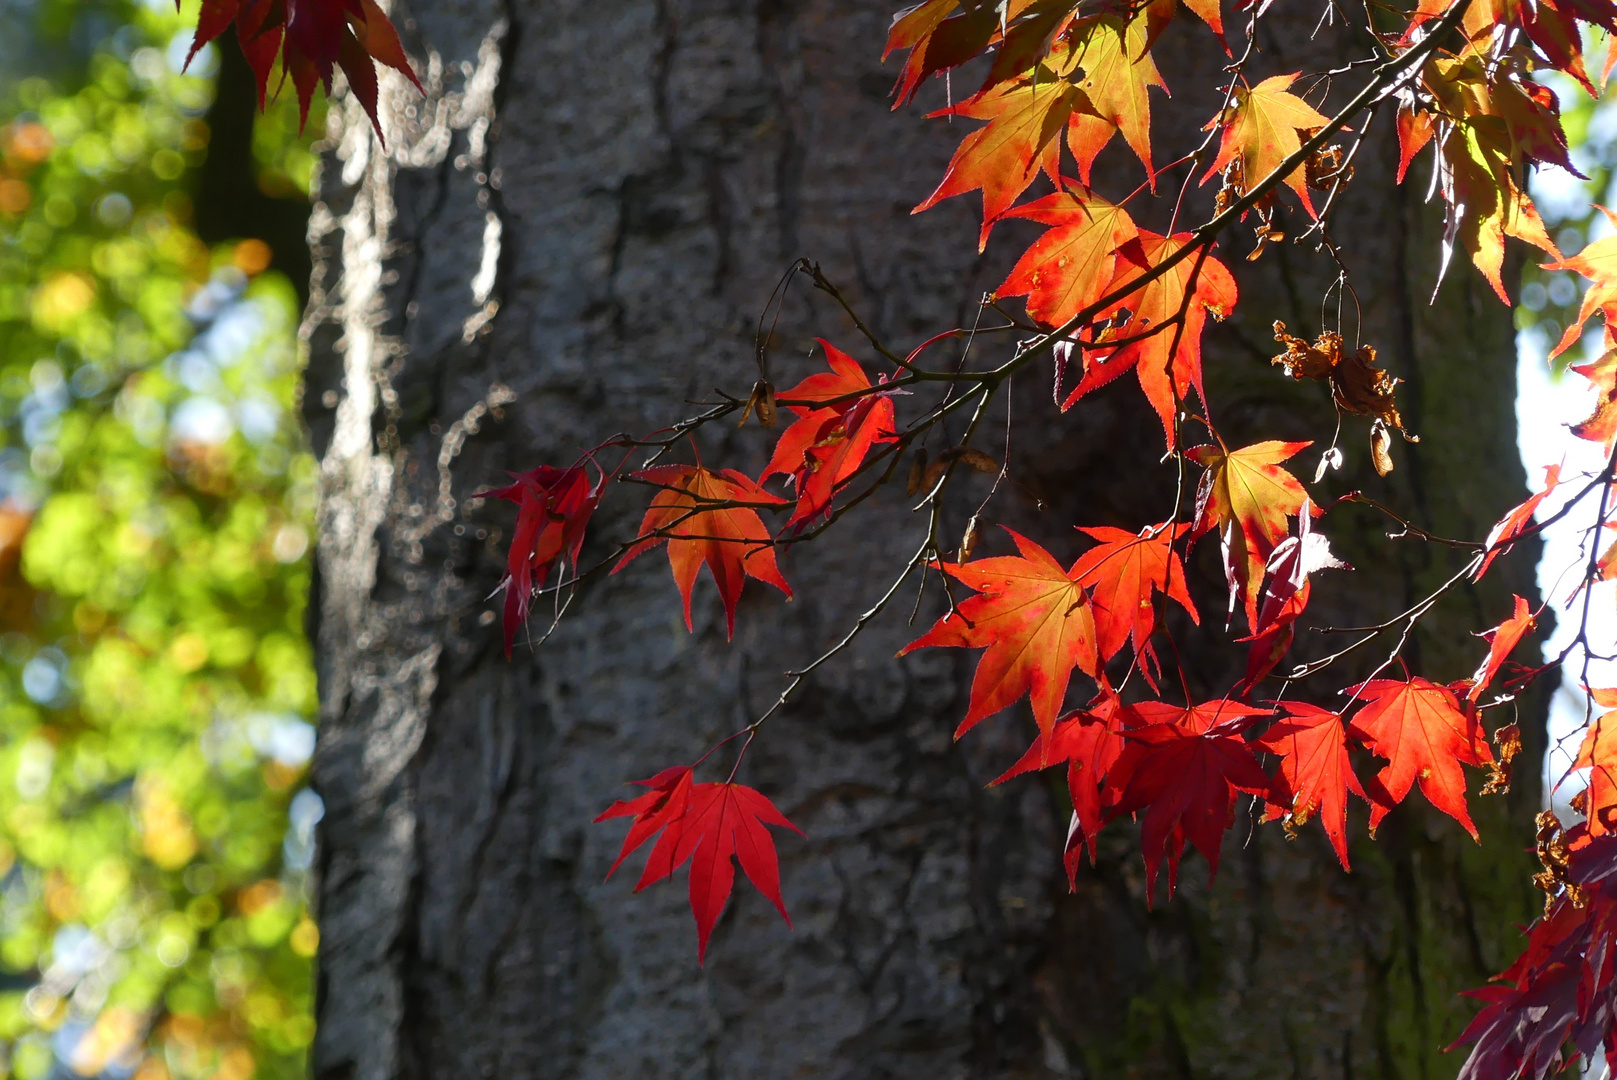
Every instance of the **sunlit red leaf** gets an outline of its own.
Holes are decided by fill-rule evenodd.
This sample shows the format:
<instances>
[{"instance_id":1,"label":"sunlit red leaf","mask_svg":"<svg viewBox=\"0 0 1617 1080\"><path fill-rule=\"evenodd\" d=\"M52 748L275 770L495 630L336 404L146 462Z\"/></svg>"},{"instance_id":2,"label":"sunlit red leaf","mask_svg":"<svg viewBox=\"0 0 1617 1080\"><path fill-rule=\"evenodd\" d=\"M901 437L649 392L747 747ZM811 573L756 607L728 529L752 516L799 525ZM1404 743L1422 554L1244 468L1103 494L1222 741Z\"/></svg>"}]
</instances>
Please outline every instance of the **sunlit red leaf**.
<instances>
[{"instance_id":1,"label":"sunlit red leaf","mask_svg":"<svg viewBox=\"0 0 1617 1080\"><path fill-rule=\"evenodd\" d=\"M1274 781L1275 791L1268 818L1288 815L1291 825L1299 827L1317 817L1344 869L1350 869L1346 830L1348 794L1368 798L1350 764L1347 729L1338 713L1302 702L1284 702L1284 717L1255 742L1266 750L1281 755L1280 769Z\"/></svg>"},{"instance_id":2,"label":"sunlit red leaf","mask_svg":"<svg viewBox=\"0 0 1617 1080\"><path fill-rule=\"evenodd\" d=\"M1529 604L1524 598L1516 595L1513 615L1484 635L1490 646L1489 653L1472 677L1472 686L1467 695L1469 701L1475 702L1497 674L1505 661L1526 634L1534 628L1535 620Z\"/></svg>"},{"instance_id":3,"label":"sunlit red leaf","mask_svg":"<svg viewBox=\"0 0 1617 1080\"><path fill-rule=\"evenodd\" d=\"M1074 814L1075 830L1068 845L1066 864L1071 881L1083 848L1087 846L1092 867L1096 856L1095 841L1104 822L1103 781L1126 744L1121 732L1132 722L1135 727L1145 722L1134 716L1113 696L1087 709L1074 711L1059 719L1048 739L1041 733L1013 766L991 782L991 787L1028 772L1066 764L1069 794Z\"/></svg>"},{"instance_id":4,"label":"sunlit red leaf","mask_svg":"<svg viewBox=\"0 0 1617 1080\"><path fill-rule=\"evenodd\" d=\"M1407 680L1374 680L1358 688L1358 696L1364 703L1349 724L1350 734L1389 762L1366 786L1372 805L1370 824L1372 834L1393 806L1402 801L1417 782L1423 795L1435 807L1458 821L1475 839L1478 835L1467 809L1465 797L1466 782L1461 765L1483 766L1493 759L1475 712L1462 707L1452 690L1418 677Z\"/></svg>"},{"instance_id":5,"label":"sunlit red leaf","mask_svg":"<svg viewBox=\"0 0 1617 1080\"><path fill-rule=\"evenodd\" d=\"M1170 449L1176 444L1174 417L1191 389L1202 395L1201 336L1208 314L1221 319L1234 308L1238 294L1233 277L1217 258L1192 255L1103 311L1102 317L1114 316L1126 309L1132 316L1119 327L1108 332L1098 347L1085 353L1085 370L1081 381L1061 404L1066 410L1084 396L1134 368L1143 391L1159 417ZM1192 234L1182 233L1167 237L1143 230L1120 248L1113 278L1104 291L1109 294L1141 277L1141 271L1160 266L1192 240ZM1108 350L1107 340L1128 342Z\"/></svg>"},{"instance_id":6,"label":"sunlit red leaf","mask_svg":"<svg viewBox=\"0 0 1617 1080\"><path fill-rule=\"evenodd\" d=\"M800 418L783 432L760 481L781 473L793 477L799 498L787 525L795 526L827 513L838 490L858 472L870 450L880 444L895 441L895 413L890 396L878 392L852 398L848 397L874 388L859 363L823 339L818 339L832 371L812 375L777 396ZM830 402L824 408L813 407L812 402Z\"/></svg>"},{"instance_id":7,"label":"sunlit red leaf","mask_svg":"<svg viewBox=\"0 0 1617 1080\"><path fill-rule=\"evenodd\" d=\"M1081 584L1090 588L1100 656L1103 661L1111 659L1132 636L1135 652L1143 652L1156 623L1153 595L1161 592L1180 604L1195 623L1200 619L1186 585L1181 558L1172 545L1189 531L1188 524L1151 526L1139 534L1111 527L1085 527L1080 530L1100 544L1080 557L1073 569Z\"/></svg>"},{"instance_id":8,"label":"sunlit red leaf","mask_svg":"<svg viewBox=\"0 0 1617 1080\"><path fill-rule=\"evenodd\" d=\"M998 296L1027 296L1026 306L1029 317L1051 327L1063 325L1079 312L1101 300L1111 285L1119 247L1137 236L1137 230L1127 212L1097 196L1067 188L1010 211L1009 216L1030 219L1051 227L1026 250L997 292Z\"/></svg>"},{"instance_id":9,"label":"sunlit red leaf","mask_svg":"<svg viewBox=\"0 0 1617 1080\"><path fill-rule=\"evenodd\" d=\"M1050 738L1075 667L1093 677L1098 669L1095 625L1091 605L1074 569L1067 571L1040 545L1007 528L1021 555L993 557L960 564L942 563L941 569L979 594L964 600L922 637L904 647L899 656L921 647L943 646L986 648L976 670L966 716L957 729L957 739L978 722L1028 695L1041 733Z\"/></svg>"},{"instance_id":10,"label":"sunlit red leaf","mask_svg":"<svg viewBox=\"0 0 1617 1080\"><path fill-rule=\"evenodd\" d=\"M690 767L676 767L640 783L654 789L633 800L616 803L595 820L634 815L635 820L608 877L628 855L656 833L661 833L635 892L664 879L690 861L689 898L698 931L699 960L703 960L713 928L733 889L736 860L752 883L791 925L781 896L778 857L768 825L802 832L779 812L771 801L754 789L733 783L690 783Z\"/></svg>"},{"instance_id":11,"label":"sunlit red leaf","mask_svg":"<svg viewBox=\"0 0 1617 1080\"><path fill-rule=\"evenodd\" d=\"M761 489L754 481L734 469L715 474L699 466L658 466L633 474L637 478L661 487L642 521L638 542L625 553L613 569L614 575L641 553L666 542L671 568L682 598L687 628L691 629L691 593L700 567L707 564L725 606L728 636L733 636L735 610L747 576L775 586L790 598L793 592L779 572L770 534L758 514L756 507L787 506L788 502Z\"/></svg>"}]
</instances>

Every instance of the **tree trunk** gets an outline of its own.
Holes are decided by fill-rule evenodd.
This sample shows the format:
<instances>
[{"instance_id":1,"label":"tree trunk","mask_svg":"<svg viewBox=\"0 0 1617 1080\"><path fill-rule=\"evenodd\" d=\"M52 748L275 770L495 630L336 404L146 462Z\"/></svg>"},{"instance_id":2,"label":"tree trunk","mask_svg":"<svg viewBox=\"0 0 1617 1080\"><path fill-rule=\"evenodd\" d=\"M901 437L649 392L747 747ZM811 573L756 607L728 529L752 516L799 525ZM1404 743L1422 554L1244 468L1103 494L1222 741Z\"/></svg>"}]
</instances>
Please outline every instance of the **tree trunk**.
<instances>
[{"instance_id":1,"label":"tree trunk","mask_svg":"<svg viewBox=\"0 0 1617 1080\"><path fill-rule=\"evenodd\" d=\"M1540 794L1530 763L1508 797L1471 798L1482 846L1414 795L1342 873L1314 824L1289 846L1276 825L1233 829L1214 885L1199 858L1186 859L1178 899L1147 910L1135 836L1115 825L1069 895L1059 864L1064 792L1036 778L985 789L1030 738L1025 709L952 742L975 657L952 649L891 658L914 635L908 591L767 727L740 772L808 833L780 841L792 930L742 884L700 969L682 881L633 896L631 870L603 884L622 830L589 822L631 780L694 757L753 717L887 588L925 526L892 491L784 561L797 598L749 585L731 644L710 581L698 583L691 635L660 553L588 583L549 640L503 659L495 610L510 508L470 497L513 470L566 462L616 431L646 433L753 379L752 337L772 287L799 254L817 259L880 333L902 346L976 317L976 299L1008 270L1008 241L975 254L975 196L912 218L964 130L889 107L880 50L890 10L846 1L459 2L395 9L428 91L384 83L385 150L351 99L336 109L311 239L315 258L305 410L323 469L317 619L323 711L314 779L327 807L321 840L318 1080L698 1077L1443 1076L1459 1066L1441 1053L1469 1011L1454 994L1503 966L1535 904L1525 847ZM1344 427L1349 467L1315 487L1321 500L1362 485L1438 534L1476 539L1523 491L1513 436L1514 345L1509 312L1462 266L1429 307L1441 227L1413 181L1394 188L1386 119L1367 144L1337 218L1369 341L1395 373L1417 446L1394 448L1399 470L1385 483L1369 471L1362 423ZM1043 372L1018 377L1009 485L985 512L1073 557L1072 524L1140 527L1174 506L1174 472L1131 379L1058 417ZM1279 244L1249 265L1250 232L1220 250L1244 290L1237 318L1207 331L1208 396L1226 438L1327 438L1335 421L1327 397L1270 369L1272 319L1312 335L1335 268L1309 245ZM1386 538L1390 522L1345 506L1323 524L1357 571L1320 576L1312 620L1342 626L1383 621L1422 596L1460 565L1450 549ZM1452 595L1405 650L1413 667L1441 681L1469 673L1512 591L1533 595L1530 550L1474 590ZM1159 161L1194 143L1227 60L1201 26L1175 25L1157 52L1175 98L1157 97ZM1197 693L1221 693L1242 663L1238 649L1217 644L1221 579L1209 542L1191 567L1205 631L1173 624ZM851 324L799 282L784 304L769 363L778 387L802 377L815 334L862 354ZM1306 44L1316 12L1269 15L1262 73L1330 68L1346 53ZM768 433L724 425L700 433L702 459L756 471L767 458ZM594 521L586 566L632 535L644 502L616 489ZM1387 656L1387 638L1299 690L1322 701ZM973 479L945 518L953 536L989 488ZM1117 145L1101 161L1119 195L1139 171ZM1542 748L1540 712L1522 707L1530 762ZM1299 650L1319 656L1334 639L1304 631ZM988 424L982 447L1002 453L1005 428Z\"/></svg>"}]
</instances>

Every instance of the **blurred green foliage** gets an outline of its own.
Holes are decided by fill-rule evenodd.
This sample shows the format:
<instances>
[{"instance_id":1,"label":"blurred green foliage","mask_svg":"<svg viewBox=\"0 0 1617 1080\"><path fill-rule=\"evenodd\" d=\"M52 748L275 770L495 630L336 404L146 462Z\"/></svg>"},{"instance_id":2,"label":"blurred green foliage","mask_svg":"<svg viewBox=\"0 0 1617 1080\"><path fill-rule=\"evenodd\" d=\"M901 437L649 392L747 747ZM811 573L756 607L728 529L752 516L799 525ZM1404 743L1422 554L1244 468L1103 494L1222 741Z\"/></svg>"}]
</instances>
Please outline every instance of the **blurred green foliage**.
<instances>
[{"instance_id":1,"label":"blurred green foliage","mask_svg":"<svg viewBox=\"0 0 1617 1080\"><path fill-rule=\"evenodd\" d=\"M30 7L26 28L53 62L0 87L0 1066L24 1080L56 1075L239 1080L301 1075L311 1035L311 962L319 935L306 910L305 883L321 803L304 785L316 700L310 652L303 631L316 474L295 420L298 367L296 290L272 271L268 247L252 238L208 249L193 233L190 187L207 151L216 56L206 53L182 74L195 13L162 3L81 5L54 0ZM253 130L260 189L273 196L306 191L315 161L289 102L279 102ZM99 29L86 40L79 20L93 16Z\"/></svg>"}]
</instances>

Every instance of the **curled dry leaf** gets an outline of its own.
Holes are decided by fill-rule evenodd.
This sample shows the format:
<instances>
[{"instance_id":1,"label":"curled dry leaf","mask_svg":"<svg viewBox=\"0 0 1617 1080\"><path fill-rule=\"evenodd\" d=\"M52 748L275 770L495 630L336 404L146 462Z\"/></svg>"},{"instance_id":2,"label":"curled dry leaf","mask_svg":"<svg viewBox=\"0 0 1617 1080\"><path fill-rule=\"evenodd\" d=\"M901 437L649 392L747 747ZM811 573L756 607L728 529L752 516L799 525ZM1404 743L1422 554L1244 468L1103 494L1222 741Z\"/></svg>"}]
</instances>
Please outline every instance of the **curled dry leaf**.
<instances>
[{"instance_id":1,"label":"curled dry leaf","mask_svg":"<svg viewBox=\"0 0 1617 1080\"><path fill-rule=\"evenodd\" d=\"M1510 791L1512 775L1512 762L1522 749L1520 730L1516 724L1506 724L1497 729L1494 735L1494 740L1498 753L1490 768L1490 774L1479 793L1483 795L1506 794Z\"/></svg>"},{"instance_id":2,"label":"curled dry leaf","mask_svg":"<svg viewBox=\"0 0 1617 1080\"><path fill-rule=\"evenodd\" d=\"M1323 331L1313 344L1288 333L1285 322L1275 321L1274 326L1275 339L1285 346L1287 351L1271 360L1295 380L1329 381L1336 406L1344 412L1372 417L1371 445L1372 459L1378 473L1385 477L1393 468L1389 452L1390 431L1395 428L1407 442L1419 442L1418 438L1406 431L1395 400L1395 387L1402 381L1377 366L1376 351L1372 346L1364 345L1350 355L1345 355L1342 337L1333 331Z\"/></svg>"}]
</instances>

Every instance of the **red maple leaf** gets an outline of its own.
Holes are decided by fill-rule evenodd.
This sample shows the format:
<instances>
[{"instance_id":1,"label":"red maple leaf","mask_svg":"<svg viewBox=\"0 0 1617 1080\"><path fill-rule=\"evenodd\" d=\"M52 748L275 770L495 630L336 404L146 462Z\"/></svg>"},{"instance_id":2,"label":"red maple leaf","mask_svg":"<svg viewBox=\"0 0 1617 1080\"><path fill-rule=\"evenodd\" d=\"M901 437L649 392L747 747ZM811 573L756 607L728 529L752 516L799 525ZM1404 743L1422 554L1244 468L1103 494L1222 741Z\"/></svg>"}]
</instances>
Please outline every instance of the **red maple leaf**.
<instances>
[{"instance_id":1,"label":"red maple leaf","mask_svg":"<svg viewBox=\"0 0 1617 1080\"><path fill-rule=\"evenodd\" d=\"M534 591L548 579L552 570L564 557L572 562L575 572L588 521L598 505L604 478L592 488L581 465L561 470L550 466L541 466L529 472L514 475L516 483L477 493L477 497L494 497L515 503L520 507L508 554L508 571L500 586L506 593L503 623L505 653L510 657L515 636L527 616Z\"/></svg>"},{"instance_id":2,"label":"red maple leaf","mask_svg":"<svg viewBox=\"0 0 1617 1080\"><path fill-rule=\"evenodd\" d=\"M374 0L203 0L197 29L187 61L234 22L242 51L257 79L260 109L266 104L269 81L278 56L297 92L302 120L306 122L315 84L322 83L329 96L334 66L341 68L356 98L381 135L377 112L378 86L374 62L399 70L420 90L420 86L392 23Z\"/></svg>"},{"instance_id":3,"label":"red maple leaf","mask_svg":"<svg viewBox=\"0 0 1617 1080\"><path fill-rule=\"evenodd\" d=\"M1514 615L1483 635L1490 645L1489 653L1472 678L1472 684L1466 699L1474 703L1497 674L1504 662L1526 634L1535 627L1535 619L1527 600L1515 595Z\"/></svg>"},{"instance_id":4,"label":"red maple leaf","mask_svg":"<svg viewBox=\"0 0 1617 1080\"><path fill-rule=\"evenodd\" d=\"M1028 695L1041 733L1051 737L1074 667L1093 677L1098 669L1095 623L1090 603L1075 568L1066 571L1042 546L1007 528L1021 556L992 557L961 564L942 563L941 569L979 594L964 600L928 632L899 652L900 657L917 648L934 646L986 648L975 672L967 714L954 734L958 738L980 721Z\"/></svg>"},{"instance_id":5,"label":"red maple leaf","mask_svg":"<svg viewBox=\"0 0 1617 1080\"><path fill-rule=\"evenodd\" d=\"M869 452L877 445L896 441L894 405L889 393L872 393L846 400L849 396L874 389L859 363L823 339L819 339L832 372L812 375L779 395L778 400L789 403L830 401L834 403L820 409L807 404L786 404L799 418L783 432L759 482L777 474L792 475L798 497L787 527L799 526L829 511L836 492L858 472Z\"/></svg>"},{"instance_id":6,"label":"red maple leaf","mask_svg":"<svg viewBox=\"0 0 1617 1080\"><path fill-rule=\"evenodd\" d=\"M1080 531L1101 543L1080 557L1073 567L1081 584L1090 588L1100 657L1104 662L1115 656L1131 637L1136 654L1144 651L1157 622L1153 596L1161 592L1180 604L1196 624L1200 618L1186 585L1182 561L1172 544L1189 530L1189 524L1162 524L1147 528L1138 534L1111 527L1081 527Z\"/></svg>"},{"instance_id":7,"label":"red maple leaf","mask_svg":"<svg viewBox=\"0 0 1617 1080\"><path fill-rule=\"evenodd\" d=\"M768 493L743 474L731 468L715 474L700 466L660 465L634 474L636 478L661 487L642 521L638 540L613 567L614 575L642 553L666 542L671 569L683 600L687 629L693 629L690 607L692 590L702 563L706 563L723 599L727 621L727 637L733 637L735 610L747 576L775 586L790 599L793 593L778 569L772 540L755 507L788 506L788 501Z\"/></svg>"},{"instance_id":8,"label":"red maple leaf","mask_svg":"<svg viewBox=\"0 0 1617 1080\"><path fill-rule=\"evenodd\" d=\"M1075 710L1059 719L1047 740L1041 733L1018 761L989 784L993 787L1025 773L1066 763L1068 788L1074 816L1064 860L1071 885L1083 850L1087 845L1091 867L1096 861L1096 839L1104 822L1103 782L1126 743L1121 733L1125 727L1146 724L1111 694L1085 710Z\"/></svg>"},{"instance_id":9,"label":"red maple leaf","mask_svg":"<svg viewBox=\"0 0 1617 1080\"><path fill-rule=\"evenodd\" d=\"M1546 466L1544 487L1510 511L1493 526L1485 541L1485 556L1473 576L1472 581L1480 580L1498 555L1509 550L1513 542L1529 525L1540 503L1555 490L1560 481L1560 464Z\"/></svg>"},{"instance_id":10,"label":"red maple leaf","mask_svg":"<svg viewBox=\"0 0 1617 1080\"><path fill-rule=\"evenodd\" d=\"M1266 712L1228 701L1212 701L1187 709L1159 703L1141 703L1132 708L1149 721L1170 711L1178 713L1178 720L1152 723L1125 731L1128 743L1113 765L1107 784L1118 792L1108 819L1145 809L1140 841L1147 868L1148 902L1152 894L1163 854L1170 856L1169 897L1175 889L1177 859L1186 838L1208 859L1211 875L1216 874L1223 834L1233 820L1234 803L1238 791L1268 797L1272 786L1241 733Z\"/></svg>"},{"instance_id":11,"label":"red maple leaf","mask_svg":"<svg viewBox=\"0 0 1617 1080\"><path fill-rule=\"evenodd\" d=\"M1468 813L1465 798L1465 778L1460 764L1483 766L1492 761L1492 755L1475 711L1462 707L1452 690L1416 676L1408 681L1375 680L1358 687L1355 692L1364 703L1349 724L1350 734L1389 762L1367 785L1371 803L1370 828L1372 835L1391 808L1403 800L1416 783L1431 805L1459 821L1474 838L1479 835Z\"/></svg>"},{"instance_id":12,"label":"red maple leaf","mask_svg":"<svg viewBox=\"0 0 1617 1080\"><path fill-rule=\"evenodd\" d=\"M1252 641L1245 675L1234 696L1244 696L1276 666L1289 649L1294 637L1294 624L1306 608L1311 594L1310 574L1323 569L1352 569L1349 565L1335 558L1326 537L1312 528L1313 512L1312 503L1305 499L1298 513L1297 535L1286 538L1276 545L1265 566L1265 580L1252 633L1241 640Z\"/></svg>"},{"instance_id":13,"label":"red maple leaf","mask_svg":"<svg viewBox=\"0 0 1617 1080\"><path fill-rule=\"evenodd\" d=\"M753 788L733 783L690 783L691 767L675 767L639 784L653 789L636 799L614 803L596 821L631 815L635 818L608 878L627 857L653 835L661 833L635 891L639 891L667 877L690 860L689 899L697 925L700 963L704 959L711 932L733 889L735 875L734 862L738 860L747 877L791 925L781 894L777 851L766 825L784 827L803 835L767 798Z\"/></svg>"},{"instance_id":14,"label":"red maple leaf","mask_svg":"<svg viewBox=\"0 0 1617 1080\"><path fill-rule=\"evenodd\" d=\"M1286 816L1294 827L1318 817L1344 869L1350 869L1346 833L1347 797L1349 793L1368 799L1348 759L1348 733L1339 713L1301 702L1284 702L1284 717L1255 742L1267 751L1281 755L1280 769L1274 780L1275 792L1265 820Z\"/></svg>"},{"instance_id":15,"label":"red maple leaf","mask_svg":"<svg viewBox=\"0 0 1617 1080\"><path fill-rule=\"evenodd\" d=\"M1158 277L1102 311L1102 318L1116 316L1126 309L1132 317L1105 332L1096 348L1086 352L1084 377L1062 404L1063 410L1131 369L1136 371L1143 392L1161 420L1169 447L1175 446L1174 418L1192 388L1202 397L1201 336L1208 314L1221 319L1233 309L1238 297L1235 281L1223 263L1210 256L1188 256ZM1102 292L1110 293L1142 277L1141 272L1160 265L1194 239L1190 233L1179 233L1169 238L1140 229L1136 238L1120 246L1113 277ZM1108 348L1107 340L1128 342Z\"/></svg>"}]
</instances>

